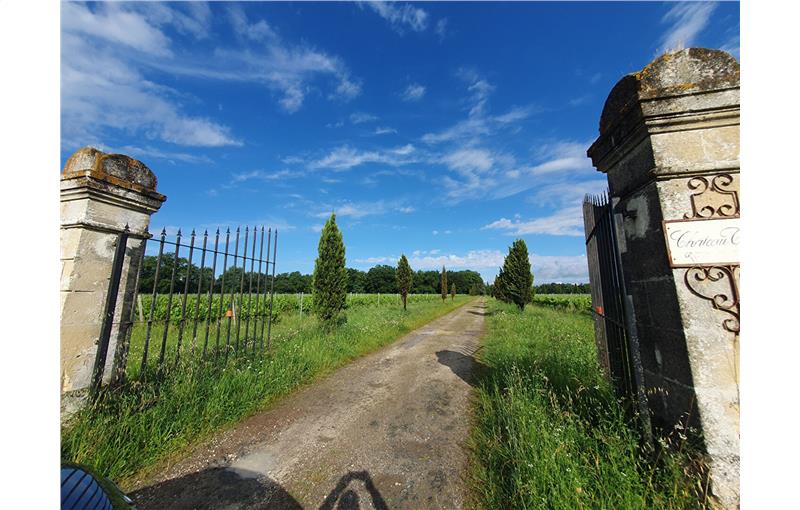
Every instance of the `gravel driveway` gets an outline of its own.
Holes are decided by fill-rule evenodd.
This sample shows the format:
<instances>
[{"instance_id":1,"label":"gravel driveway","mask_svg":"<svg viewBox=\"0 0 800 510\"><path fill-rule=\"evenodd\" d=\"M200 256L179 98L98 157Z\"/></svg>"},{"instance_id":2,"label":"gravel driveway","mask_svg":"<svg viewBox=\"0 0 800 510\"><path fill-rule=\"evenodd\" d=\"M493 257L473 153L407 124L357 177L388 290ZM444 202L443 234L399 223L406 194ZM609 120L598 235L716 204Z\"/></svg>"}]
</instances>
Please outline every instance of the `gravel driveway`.
<instances>
[{"instance_id":1,"label":"gravel driveway","mask_svg":"<svg viewBox=\"0 0 800 510\"><path fill-rule=\"evenodd\" d=\"M478 299L432 322L378 352L359 359L287 398L271 409L254 416L195 448L185 459L163 471L155 481L131 494L139 508L290 509L328 509L463 508L467 494L463 478L467 460L464 444L468 434L472 374L476 365L472 357L482 336L485 303Z\"/></svg>"}]
</instances>

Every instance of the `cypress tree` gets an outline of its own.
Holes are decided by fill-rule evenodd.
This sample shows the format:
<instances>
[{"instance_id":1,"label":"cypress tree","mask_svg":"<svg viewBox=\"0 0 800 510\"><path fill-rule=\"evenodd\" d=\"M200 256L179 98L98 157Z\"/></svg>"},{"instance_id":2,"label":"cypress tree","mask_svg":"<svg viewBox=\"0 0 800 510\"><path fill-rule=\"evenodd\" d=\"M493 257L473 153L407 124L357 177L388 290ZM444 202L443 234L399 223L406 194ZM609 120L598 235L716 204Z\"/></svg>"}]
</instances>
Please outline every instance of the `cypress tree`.
<instances>
[{"instance_id":1,"label":"cypress tree","mask_svg":"<svg viewBox=\"0 0 800 510\"><path fill-rule=\"evenodd\" d=\"M500 268L499 273L495 280L492 291L493 291L493 296L497 299L504 302L509 302L508 298L505 291L505 277L503 268Z\"/></svg>"},{"instance_id":2,"label":"cypress tree","mask_svg":"<svg viewBox=\"0 0 800 510\"><path fill-rule=\"evenodd\" d=\"M453 301L455 297L456 293L456 286L454 282L451 286L451 291L450 289L451 297L451 301Z\"/></svg>"},{"instance_id":3,"label":"cypress tree","mask_svg":"<svg viewBox=\"0 0 800 510\"><path fill-rule=\"evenodd\" d=\"M335 214L332 213L321 232L318 248L318 257L315 262L313 277L313 300L315 313L328 326L344 322L346 318L343 311L346 303L347 287L347 274L345 266L345 249L341 233L336 225Z\"/></svg>"},{"instance_id":4,"label":"cypress tree","mask_svg":"<svg viewBox=\"0 0 800 510\"><path fill-rule=\"evenodd\" d=\"M398 262L398 266L396 271L397 285L402 298L404 310L407 308L407 296L412 286L413 278L413 272L404 253Z\"/></svg>"},{"instance_id":5,"label":"cypress tree","mask_svg":"<svg viewBox=\"0 0 800 510\"><path fill-rule=\"evenodd\" d=\"M445 267L443 264L441 279L441 295L443 302L446 300L447 295L448 291L447 282L447 276Z\"/></svg>"},{"instance_id":6,"label":"cypress tree","mask_svg":"<svg viewBox=\"0 0 800 510\"><path fill-rule=\"evenodd\" d=\"M502 284L501 291L506 301L517 305L521 311L524 310L525 305L531 302L533 297L533 276L529 259L527 247L523 240L519 239L513 242L505 259L501 275L497 278L502 278Z\"/></svg>"}]
</instances>

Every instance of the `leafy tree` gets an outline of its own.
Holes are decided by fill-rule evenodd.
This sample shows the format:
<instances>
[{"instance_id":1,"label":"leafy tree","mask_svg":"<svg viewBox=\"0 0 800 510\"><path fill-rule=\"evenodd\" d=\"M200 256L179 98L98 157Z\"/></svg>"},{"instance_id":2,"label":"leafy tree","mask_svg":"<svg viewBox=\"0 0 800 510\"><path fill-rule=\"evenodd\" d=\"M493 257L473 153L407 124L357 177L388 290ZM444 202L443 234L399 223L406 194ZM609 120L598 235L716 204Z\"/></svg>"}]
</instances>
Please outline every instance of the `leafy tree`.
<instances>
[{"instance_id":1,"label":"leafy tree","mask_svg":"<svg viewBox=\"0 0 800 510\"><path fill-rule=\"evenodd\" d=\"M366 273L365 282L365 290L369 293L380 293L387 294L398 293L396 271L393 266L385 265L377 265L372 268Z\"/></svg>"},{"instance_id":2,"label":"leafy tree","mask_svg":"<svg viewBox=\"0 0 800 510\"><path fill-rule=\"evenodd\" d=\"M504 261L503 268L498 278L502 283L501 291L506 301L516 304L522 312L525 306L533 300L533 277L527 247L523 240L519 239L514 241Z\"/></svg>"},{"instance_id":3,"label":"leafy tree","mask_svg":"<svg viewBox=\"0 0 800 510\"><path fill-rule=\"evenodd\" d=\"M313 299L315 312L324 323L331 325L345 321L344 309L346 304L347 288L347 273L345 267L345 249L341 233L336 224L334 213L332 213L322 230L318 247L318 256L315 262L313 277Z\"/></svg>"},{"instance_id":4,"label":"leafy tree","mask_svg":"<svg viewBox=\"0 0 800 510\"><path fill-rule=\"evenodd\" d=\"M454 282L451 286L450 292L451 296L451 301L453 301L455 297L456 293L456 286Z\"/></svg>"},{"instance_id":5,"label":"leafy tree","mask_svg":"<svg viewBox=\"0 0 800 510\"><path fill-rule=\"evenodd\" d=\"M404 253L398 262L398 266L396 271L397 285L402 298L404 310L407 310L407 297L413 282L413 272Z\"/></svg>"},{"instance_id":6,"label":"leafy tree","mask_svg":"<svg viewBox=\"0 0 800 510\"><path fill-rule=\"evenodd\" d=\"M347 268L348 284L348 292L353 293L366 293L366 272L353 268Z\"/></svg>"},{"instance_id":7,"label":"leafy tree","mask_svg":"<svg viewBox=\"0 0 800 510\"><path fill-rule=\"evenodd\" d=\"M443 302L446 300L447 292L448 292L447 281L447 274L444 264L443 266L441 276L441 295Z\"/></svg>"}]
</instances>

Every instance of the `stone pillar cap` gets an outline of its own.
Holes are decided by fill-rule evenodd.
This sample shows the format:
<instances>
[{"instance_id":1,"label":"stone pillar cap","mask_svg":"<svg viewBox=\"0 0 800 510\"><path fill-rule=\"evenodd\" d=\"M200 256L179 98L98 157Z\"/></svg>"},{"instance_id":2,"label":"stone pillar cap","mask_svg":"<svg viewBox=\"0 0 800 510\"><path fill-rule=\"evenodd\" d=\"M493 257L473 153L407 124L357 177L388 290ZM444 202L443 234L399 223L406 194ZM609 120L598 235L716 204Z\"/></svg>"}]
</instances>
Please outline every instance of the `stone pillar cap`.
<instances>
[{"instance_id":1,"label":"stone pillar cap","mask_svg":"<svg viewBox=\"0 0 800 510\"><path fill-rule=\"evenodd\" d=\"M92 147L84 147L75 152L66 162L62 175L62 180L71 179L87 176L102 180L122 187L145 193L155 193L157 186L157 179L154 173L142 162L122 154L107 154Z\"/></svg>"},{"instance_id":2,"label":"stone pillar cap","mask_svg":"<svg viewBox=\"0 0 800 510\"><path fill-rule=\"evenodd\" d=\"M739 87L740 67L738 61L728 53L720 50L701 48L688 48L671 53L666 53L656 59L639 71L625 76L614 86L605 102L600 121L600 134L603 135L619 119L626 116L634 106L642 100L699 93L707 91Z\"/></svg>"}]
</instances>

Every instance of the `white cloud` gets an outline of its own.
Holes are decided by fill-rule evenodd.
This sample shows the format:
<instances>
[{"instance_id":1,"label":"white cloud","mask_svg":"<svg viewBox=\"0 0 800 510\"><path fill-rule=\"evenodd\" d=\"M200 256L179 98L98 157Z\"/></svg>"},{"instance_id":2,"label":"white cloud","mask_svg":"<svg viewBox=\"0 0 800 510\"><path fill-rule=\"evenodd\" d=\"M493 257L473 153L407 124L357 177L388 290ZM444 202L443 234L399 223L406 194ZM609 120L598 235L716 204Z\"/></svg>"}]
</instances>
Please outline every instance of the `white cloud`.
<instances>
[{"instance_id":1,"label":"white cloud","mask_svg":"<svg viewBox=\"0 0 800 510\"><path fill-rule=\"evenodd\" d=\"M331 212L335 212L338 217L351 217L357 219L367 216L376 215L381 215L394 208L390 205L383 201L378 201L374 202L363 202L359 203L345 202L335 205L331 205L325 206L323 210L312 215L315 217L322 218L326 218L330 216Z\"/></svg>"},{"instance_id":2,"label":"white cloud","mask_svg":"<svg viewBox=\"0 0 800 510\"><path fill-rule=\"evenodd\" d=\"M139 159L150 158L160 159L172 162L179 161L186 163L199 164L211 164L212 160L206 156L186 153L160 150L151 146L140 147L136 146L127 145L117 148L113 148L102 146L96 147L108 153L122 153Z\"/></svg>"},{"instance_id":3,"label":"white cloud","mask_svg":"<svg viewBox=\"0 0 800 510\"><path fill-rule=\"evenodd\" d=\"M547 283L551 282L568 283L581 283L588 282L588 264L586 255L564 256L555 256L539 255L534 253L529 256L535 278L535 283Z\"/></svg>"},{"instance_id":4,"label":"white cloud","mask_svg":"<svg viewBox=\"0 0 800 510\"><path fill-rule=\"evenodd\" d=\"M720 49L729 53L733 55L736 59L740 59L740 37L738 33L729 38L720 48Z\"/></svg>"},{"instance_id":5,"label":"white cloud","mask_svg":"<svg viewBox=\"0 0 800 510\"><path fill-rule=\"evenodd\" d=\"M435 28L435 32L439 38L440 43L447 35L447 30L448 20L447 18L443 18L438 20Z\"/></svg>"},{"instance_id":6,"label":"white cloud","mask_svg":"<svg viewBox=\"0 0 800 510\"><path fill-rule=\"evenodd\" d=\"M378 120L377 116L368 113L362 112L355 112L350 115L350 119L351 123L355 124L359 124L371 122Z\"/></svg>"},{"instance_id":7,"label":"white cloud","mask_svg":"<svg viewBox=\"0 0 800 510\"><path fill-rule=\"evenodd\" d=\"M415 212L417 210L413 207L409 206L404 206L406 207L399 207L397 210L400 212L407 214Z\"/></svg>"},{"instance_id":8,"label":"white cloud","mask_svg":"<svg viewBox=\"0 0 800 510\"><path fill-rule=\"evenodd\" d=\"M365 3L375 12L380 16L389 22L393 29L400 34L404 33L405 27L417 32L423 31L427 28L428 16L427 12L410 4L406 4L398 5L394 2L376 1L369 1Z\"/></svg>"},{"instance_id":9,"label":"white cloud","mask_svg":"<svg viewBox=\"0 0 800 510\"><path fill-rule=\"evenodd\" d=\"M218 80L260 83L278 94L278 103L288 112L298 111L316 78L332 78L336 85L329 98L348 101L360 93L360 81L351 77L342 61L305 45L294 45L284 42L266 20L250 21L241 6L227 6L228 19L240 37L237 47L215 46L214 50L202 54L193 40L178 46L165 29L171 27L178 38L209 39L212 15L209 5L192 3L160 4L151 2L82 4L68 1L61 6L62 36L62 142L67 148L100 143L114 130L181 145L196 146L241 145L226 126L209 118L187 114L178 92L152 81L148 71L154 69L176 75Z\"/></svg>"},{"instance_id":10,"label":"white cloud","mask_svg":"<svg viewBox=\"0 0 800 510\"><path fill-rule=\"evenodd\" d=\"M376 135L391 134L396 134L397 130L393 128L389 127L377 127L375 130L374 134Z\"/></svg>"},{"instance_id":11,"label":"white cloud","mask_svg":"<svg viewBox=\"0 0 800 510\"><path fill-rule=\"evenodd\" d=\"M174 99L174 91L147 80L136 67L119 58L105 48L93 45L78 35L65 31L62 36L61 99L62 143L69 148L93 144L100 144L109 130L139 133L150 139L156 139L180 145L193 146L210 146L241 145L241 142L232 137L229 128L210 119L185 114ZM65 12L61 19L71 16L66 6L84 8L78 4L65 3Z\"/></svg>"},{"instance_id":12,"label":"white cloud","mask_svg":"<svg viewBox=\"0 0 800 510\"><path fill-rule=\"evenodd\" d=\"M468 84L467 89L469 94L466 100L467 118L457 122L453 125L437 132L427 132L422 137L422 141L427 144L439 144L447 142L453 142L474 143L513 127L521 121L529 117L539 109L529 106L524 107L516 106L512 107L508 112L498 115L488 115L488 100L495 87L473 70L462 69L456 74Z\"/></svg>"},{"instance_id":13,"label":"white cloud","mask_svg":"<svg viewBox=\"0 0 800 510\"><path fill-rule=\"evenodd\" d=\"M274 181L275 180L285 179L301 177L304 172L292 171L284 169L279 171L271 172L267 172L260 170L256 170L248 172L232 174L232 183L237 183L252 180Z\"/></svg>"},{"instance_id":14,"label":"white cloud","mask_svg":"<svg viewBox=\"0 0 800 510\"><path fill-rule=\"evenodd\" d=\"M387 257L373 257L361 258L355 259L355 262L361 264L380 264L395 263L398 259L398 257L389 256Z\"/></svg>"},{"instance_id":15,"label":"white cloud","mask_svg":"<svg viewBox=\"0 0 800 510\"><path fill-rule=\"evenodd\" d=\"M449 168L466 175L470 175L474 172L485 172L492 168L494 161L489 151L482 149L460 149L443 157L442 160Z\"/></svg>"},{"instance_id":16,"label":"white cloud","mask_svg":"<svg viewBox=\"0 0 800 510\"><path fill-rule=\"evenodd\" d=\"M255 23L250 23L243 9L237 5L232 5L228 7L228 16L232 26L234 34L238 37L242 37L254 41L263 41L267 39L277 39L277 34L267 22L262 19Z\"/></svg>"},{"instance_id":17,"label":"white cloud","mask_svg":"<svg viewBox=\"0 0 800 510\"><path fill-rule=\"evenodd\" d=\"M661 51L671 51L691 47L697 36L707 25L711 15L718 5L714 2L681 2L675 4L662 18L662 23L671 23L670 28L662 36L660 43Z\"/></svg>"},{"instance_id":18,"label":"white cloud","mask_svg":"<svg viewBox=\"0 0 800 510\"><path fill-rule=\"evenodd\" d=\"M101 4L94 12L85 4L66 2L61 7L62 31L70 34L87 36L103 40L110 43L130 48L148 54L163 57L170 57L173 53L170 47L171 41L148 17L146 12L139 12L117 3Z\"/></svg>"},{"instance_id":19,"label":"white cloud","mask_svg":"<svg viewBox=\"0 0 800 510\"><path fill-rule=\"evenodd\" d=\"M543 234L559 236L584 236L582 206L578 204L557 210L551 215L526 221L513 220L502 218L482 227L482 229L490 229L505 230L507 235L520 235Z\"/></svg>"},{"instance_id":20,"label":"white cloud","mask_svg":"<svg viewBox=\"0 0 800 510\"><path fill-rule=\"evenodd\" d=\"M414 150L412 145L405 146L386 150L366 151L362 151L346 146L338 147L322 158L309 163L309 168L316 169L331 169L337 171L344 171L363 164L374 163L386 164L392 166L398 166L413 163L414 159L406 157L410 155Z\"/></svg>"},{"instance_id":21,"label":"white cloud","mask_svg":"<svg viewBox=\"0 0 800 510\"><path fill-rule=\"evenodd\" d=\"M426 91L426 87L417 83L413 83L408 85L401 95L402 100L411 102L418 101L425 95Z\"/></svg>"}]
</instances>

